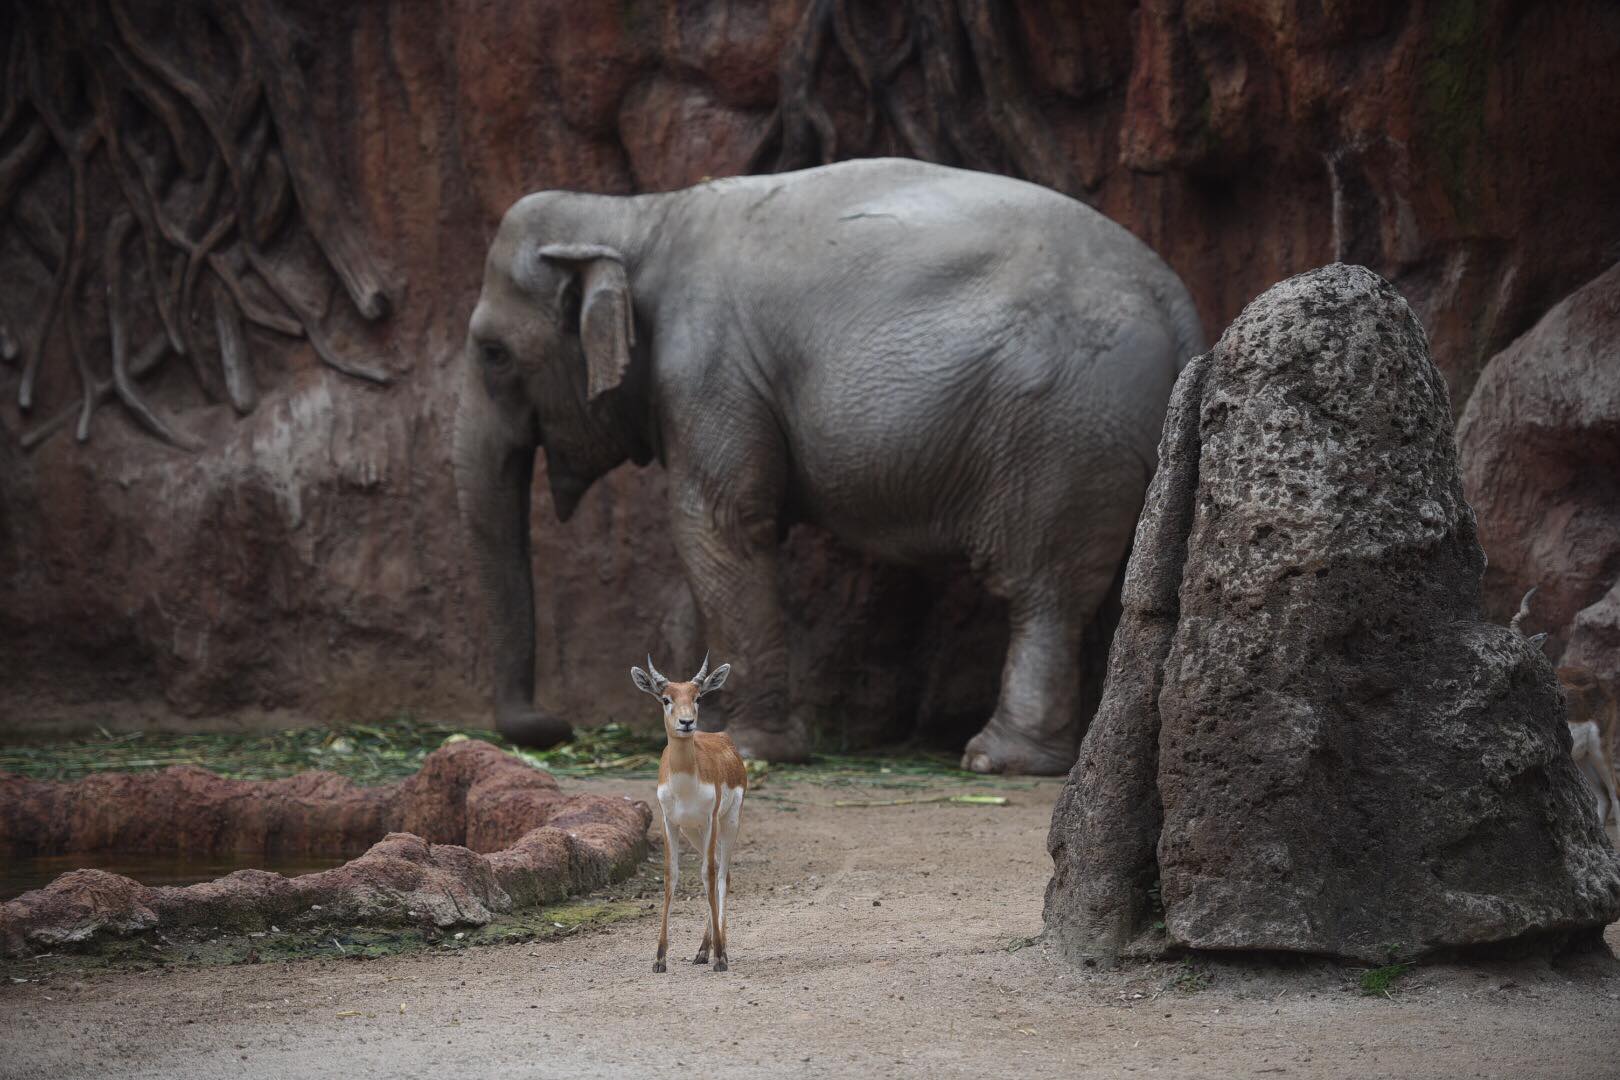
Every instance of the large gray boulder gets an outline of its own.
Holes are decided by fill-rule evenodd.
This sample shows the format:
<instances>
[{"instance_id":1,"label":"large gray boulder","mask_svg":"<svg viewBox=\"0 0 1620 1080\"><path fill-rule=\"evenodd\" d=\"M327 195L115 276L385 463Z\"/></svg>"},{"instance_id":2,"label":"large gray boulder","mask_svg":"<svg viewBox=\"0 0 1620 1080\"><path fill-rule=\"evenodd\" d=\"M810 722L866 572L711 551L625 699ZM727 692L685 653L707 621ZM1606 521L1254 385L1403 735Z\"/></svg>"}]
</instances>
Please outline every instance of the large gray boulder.
<instances>
[{"instance_id":1,"label":"large gray boulder","mask_svg":"<svg viewBox=\"0 0 1620 1080\"><path fill-rule=\"evenodd\" d=\"M1366 269L1336 264L1277 284L1248 306L1209 353L1189 365L1177 385L1127 576L1103 702L1055 811L1048 844L1056 866L1044 911L1049 938L1075 959L1157 954L1168 948L1288 950L1366 961L1523 939L1591 937L1620 915L1620 862L1601 830L1572 763L1560 696L1548 661L1519 636L1480 617L1481 550L1460 483L1447 391L1411 309L1388 283Z\"/></svg>"}]
</instances>

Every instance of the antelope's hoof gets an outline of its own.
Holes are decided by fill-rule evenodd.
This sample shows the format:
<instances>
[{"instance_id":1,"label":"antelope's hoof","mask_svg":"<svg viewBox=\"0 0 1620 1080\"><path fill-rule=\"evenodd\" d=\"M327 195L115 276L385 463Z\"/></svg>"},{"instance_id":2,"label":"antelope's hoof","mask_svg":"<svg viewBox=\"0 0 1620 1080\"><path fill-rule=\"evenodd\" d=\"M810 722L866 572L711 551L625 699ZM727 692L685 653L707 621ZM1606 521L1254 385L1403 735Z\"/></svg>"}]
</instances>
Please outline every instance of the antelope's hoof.
<instances>
[{"instance_id":1,"label":"antelope's hoof","mask_svg":"<svg viewBox=\"0 0 1620 1080\"><path fill-rule=\"evenodd\" d=\"M709 963L709 954L706 952L700 952L695 957L693 961L694 965L703 965Z\"/></svg>"},{"instance_id":2,"label":"antelope's hoof","mask_svg":"<svg viewBox=\"0 0 1620 1080\"><path fill-rule=\"evenodd\" d=\"M655 961L653 968L655 973L665 973L667 970L666 963L662 958Z\"/></svg>"},{"instance_id":3,"label":"antelope's hoof","mask_svg":"<svg viewBox=\"0 0 1620 1080\"><path fill-rule=\"evenodd\" d=\"M718 972L724 972L728 970L728 963L723 959L717 959L713 965L713 971Z\"/></svg>"}]
</instances>

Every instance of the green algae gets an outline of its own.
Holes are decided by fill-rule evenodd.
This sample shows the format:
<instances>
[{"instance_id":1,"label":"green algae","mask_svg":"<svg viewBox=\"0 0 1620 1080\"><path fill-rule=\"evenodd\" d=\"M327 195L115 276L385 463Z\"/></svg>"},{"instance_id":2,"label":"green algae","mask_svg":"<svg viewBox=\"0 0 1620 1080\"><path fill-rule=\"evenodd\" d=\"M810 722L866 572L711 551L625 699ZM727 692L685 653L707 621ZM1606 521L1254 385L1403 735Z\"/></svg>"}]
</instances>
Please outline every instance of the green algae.
<instances>
[{"instance_id":1,"label":"green algae","mask_svg":"<svg viewBox=\"0 0 1620 1080\"><path fill-rule=\"evenodd\" d=\"M1489 81L1485 43L1484 4L1479 0L1441 0L1432 14L1432 45L1423 60L1419 80L1420 131L1438 166L1443 184L1460 223L1468 221L1477 210L1480 199L1477 181L1479 160L1486 136L1486 103Z\"/></svg>"},{"instance_id":2,"label":"green algae","mask_svg":"<svg viewBox=\"0 0 1620 1080\"><path fill-rule=\"evenodd\" d=\"M324 961L361 961L492 947L537 944L594 932L620 922L641 918L652 912L653 870L647 863L635 877L606 889L553 904L499 914L485 926L430 927L364 927L323 925L315 916L262 931L244 932L208 927L120 938L100 938L77 949L22 958L0 958L0 982L29 982L108 971L144 971L162 968L185 969L219 966Z\"/></svg>"}]
</instances>

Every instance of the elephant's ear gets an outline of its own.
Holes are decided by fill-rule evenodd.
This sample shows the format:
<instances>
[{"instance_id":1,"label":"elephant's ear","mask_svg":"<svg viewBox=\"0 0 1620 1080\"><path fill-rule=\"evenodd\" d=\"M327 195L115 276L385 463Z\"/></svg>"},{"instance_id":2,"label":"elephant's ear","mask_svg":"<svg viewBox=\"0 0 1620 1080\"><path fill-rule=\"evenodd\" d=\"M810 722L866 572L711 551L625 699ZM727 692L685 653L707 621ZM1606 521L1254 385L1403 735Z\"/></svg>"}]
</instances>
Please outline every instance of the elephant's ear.
<instances>
[{"instance_id":1,"label":"elephant's ear","mask_svg":"<svg viewBox=\"0 0 1620 1080\"><path fill-rule=\"evenodd\" d=\"M579 328L588 368L588 399L592 401L621 384L629 369L635 339L633 310L627 277L620 252L606 246L586 244L554 244L541 247L540 256L569 265L580 274L582 296Z\"/></svg>"}]
</instances>

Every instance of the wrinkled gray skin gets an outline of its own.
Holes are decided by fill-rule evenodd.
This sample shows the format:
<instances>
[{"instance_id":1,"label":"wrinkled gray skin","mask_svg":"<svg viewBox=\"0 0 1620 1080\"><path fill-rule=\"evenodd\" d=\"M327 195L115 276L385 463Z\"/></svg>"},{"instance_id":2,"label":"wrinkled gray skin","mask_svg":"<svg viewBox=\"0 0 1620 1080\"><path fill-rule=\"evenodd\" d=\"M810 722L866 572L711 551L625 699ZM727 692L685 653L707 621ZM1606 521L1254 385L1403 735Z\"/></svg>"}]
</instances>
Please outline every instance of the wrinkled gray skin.
<instances>
[{"instance_id":1,"label":"wrinkled gray skin","mask_svg":"<svg viewBox=\"0 0 1620 1080\"><path fill-rule=\"evenodd\" d=\"M808 732L790 718L784 619L777 590L777 544L790 523L807 520L880 557L914 563L965 558L986 587L1009 603L1012 633L995 714L967 747L963 763L976 770L1060 774L1076 759L1080 639L1124 557L1151 473L1168 394L1178 369L1203 343L1186 288L1144 244L1085 205L1030 183L903 160L860 160L795 173L716 180L684 191L623 198L551 191L524 197L507 212L487 259L482 294L470 321L454 451L459 497L494 620L497 726L521 742L564 738L569 727L532 706L534 638L528 519L533 454L544 446L556 515L566 522L591 482L623 461L662 461L669 475L671 533L715 653L735 658L728 731L748 757L799 761L810 749Z\"/></svg>"}]
</instances>

